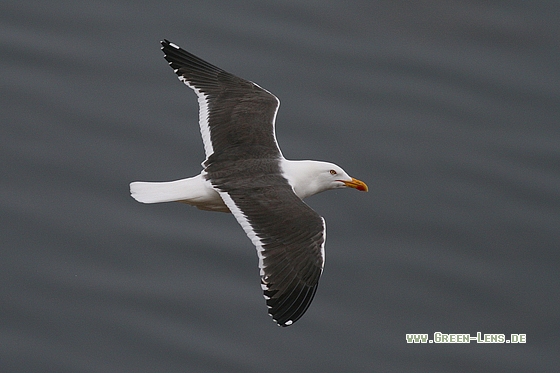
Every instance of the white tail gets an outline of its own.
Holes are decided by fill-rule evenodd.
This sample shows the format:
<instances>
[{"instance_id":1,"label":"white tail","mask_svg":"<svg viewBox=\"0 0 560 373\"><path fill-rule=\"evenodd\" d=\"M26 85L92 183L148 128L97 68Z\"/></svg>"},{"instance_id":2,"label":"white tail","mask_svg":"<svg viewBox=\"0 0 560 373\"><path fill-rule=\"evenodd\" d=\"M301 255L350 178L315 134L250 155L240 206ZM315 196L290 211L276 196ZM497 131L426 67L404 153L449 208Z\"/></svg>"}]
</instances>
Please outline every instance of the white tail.
<instances>
[{"instance_id":1,"label":"white tail","mask_svg":"<svg viewBox=\"0 0 560 373\"><path fill-rule=\"evenodd\" d=\"M191 178L167 182L132 182L130 185L131 196L139 202L146 203L153 203L177 201L189 204L203 210L229 212L229 210L218 193L212 187L210 183L206 181L201 174Z\"/></svg>"},{"instance_id":2,"label":"white tail","mask_svg":"<svg viewBox=\"0 0 560 373\"><path fill-rule=\"evenodd\" d=\"M182 179L180 180L165 182L132 182L130 185L131 196L139 202L146 203L154 203L186 200L190 197L189 188L190 184L190 179Z\"/></svg>"}]
</instances>

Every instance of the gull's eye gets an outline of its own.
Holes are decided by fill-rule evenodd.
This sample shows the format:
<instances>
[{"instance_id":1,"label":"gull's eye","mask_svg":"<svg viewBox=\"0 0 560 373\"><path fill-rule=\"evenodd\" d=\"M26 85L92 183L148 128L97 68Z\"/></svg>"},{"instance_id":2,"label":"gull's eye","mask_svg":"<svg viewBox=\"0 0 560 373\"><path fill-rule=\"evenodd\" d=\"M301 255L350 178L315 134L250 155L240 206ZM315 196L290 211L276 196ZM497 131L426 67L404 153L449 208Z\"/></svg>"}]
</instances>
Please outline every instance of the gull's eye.
<instances>
[{"instance_id":1,"label":"gull's eye","mask_svg":"<svg viewBox=\"0 0 560 373\"><path fill-rule=\"evenodd\" d=\"M330 172L331 175L335 175L338 173L336 171L331 169Z\"/></svg>"}]
</instances>

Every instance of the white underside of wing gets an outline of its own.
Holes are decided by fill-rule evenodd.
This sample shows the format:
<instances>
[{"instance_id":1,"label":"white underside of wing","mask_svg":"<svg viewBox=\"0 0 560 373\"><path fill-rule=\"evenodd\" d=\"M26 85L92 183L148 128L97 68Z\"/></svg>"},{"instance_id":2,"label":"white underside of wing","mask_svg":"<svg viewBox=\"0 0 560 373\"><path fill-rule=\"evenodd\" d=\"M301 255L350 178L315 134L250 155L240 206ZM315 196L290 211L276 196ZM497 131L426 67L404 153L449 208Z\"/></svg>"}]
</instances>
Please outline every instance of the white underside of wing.
<instances>
[{"instance_id":1,"label":"white underside of wing","mask_svg":"<svg viewBox=\"0 0 560 373\"><path fill-rule=\"evenodd\" d=\"M179 80L181 81L195 92L198 98L199 110L199 122L200 130L203 141L206 159L213 153L213 148L211 140L210 129L208 120L209 116L208 103L208 98L206 94L205 94L197 88L190 84L188 80L182 76L178 76Z\"/></svg>"},{"instance_id":2,"label":"white underside of wing","mask_svg":"<svg viewBox=\"0 0 560 373\"><path fill-rule=\"evenodd\" d=\"M263 291L268 290L267 280L264 269L264 251L263 244L261 240L257 235L253 229L247 218L241 210L237 206L233 200L228 193L224 192L219 192L219 193L227 207L228 207L236 219L252 242L256 248L258 257L258 263L260 271L261 281L261 287ZM265 300L271 299L269 297L263 294ZM267 303L267 307L270 308L270 307Z\"/></svg>"},{"instance_id":3,"label":"white underside of wing","mask_svg":"<svg viewBox=\"0 0 560 373\"><path fill-rule=\"evenodd\" d=\"M263 250L264 252L263 244L260 238L259 238L244 214L237 206L233 200L227 192L219 192L219 193L227 207L228 207L236 219L243 229L254 245L256 247L259 261L259 265L261 278L266 281L264 269L264 259ZM268 289L265 284L262 284L263 290L267 290Z\"/></svg>"},{"instance_id":4,"label":"white underside of wing","mask_svg":"<svg viewBox=\"0 0 560 373\"><path fill-rule=\"evenodd\" d=\"M326 223L323 217L321 217L322 222L323 226L323 241L321 245L321 254L322 258L321 273L322 273L324 266L326 257L325 254L326 235Z\"/></svg>"}]
</instances>

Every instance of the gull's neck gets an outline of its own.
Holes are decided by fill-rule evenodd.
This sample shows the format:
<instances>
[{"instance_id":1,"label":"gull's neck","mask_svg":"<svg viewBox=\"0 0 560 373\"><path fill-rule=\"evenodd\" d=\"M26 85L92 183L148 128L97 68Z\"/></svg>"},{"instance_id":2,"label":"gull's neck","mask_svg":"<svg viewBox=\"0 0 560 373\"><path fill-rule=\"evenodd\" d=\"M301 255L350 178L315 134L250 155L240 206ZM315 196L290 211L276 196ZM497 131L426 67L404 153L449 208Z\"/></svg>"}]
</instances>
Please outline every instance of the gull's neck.
<instances>
[{"instance_id":1,"label":"gull's neck","mask_svg":"<svg viewBox=\"0 0 560 373\"><path fill-rule=\"evenodd\" d=\"M318 165L324 162L305 160L295 160L297 161L281 159L281 168L284 176L289 182L297 196L302 199L329 189L326 185L322 185L318 182L316 170Z\"/></svg>"}]
</instances>

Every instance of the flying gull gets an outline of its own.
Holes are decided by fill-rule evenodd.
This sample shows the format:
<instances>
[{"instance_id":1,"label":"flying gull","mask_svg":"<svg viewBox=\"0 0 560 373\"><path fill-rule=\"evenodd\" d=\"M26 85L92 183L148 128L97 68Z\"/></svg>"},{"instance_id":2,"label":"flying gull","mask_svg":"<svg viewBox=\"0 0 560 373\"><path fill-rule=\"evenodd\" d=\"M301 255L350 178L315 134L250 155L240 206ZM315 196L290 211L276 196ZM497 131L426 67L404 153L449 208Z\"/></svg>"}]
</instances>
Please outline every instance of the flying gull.
<instances>
[{"instance_id":1,"label":"flying gull","mask_svg":"<svg viewBox=\"0 0 560 373\"><path fill-rule=\"evenodd\" d=\"M366 183L349 176L341 167L331 163L306 160L291 161L283 157L275 138L275 120L279 105L278 98L256 84L233 75L189 53L166 39L161 43L164 57L182 82L195 91L199 105L199 122L206 158L202 165L203 171L194 177L168 182L134 182L130 184L130 191L133 198L142 203L152 203L177 201L189 204L203 210L231 212L257 249L262 287L269 314L279 326L290 326L305 313L315 294L324 264L325 220L301 200L325 190L348 187L363 191L368 191Z\"/></svg>"}]
</instances>

